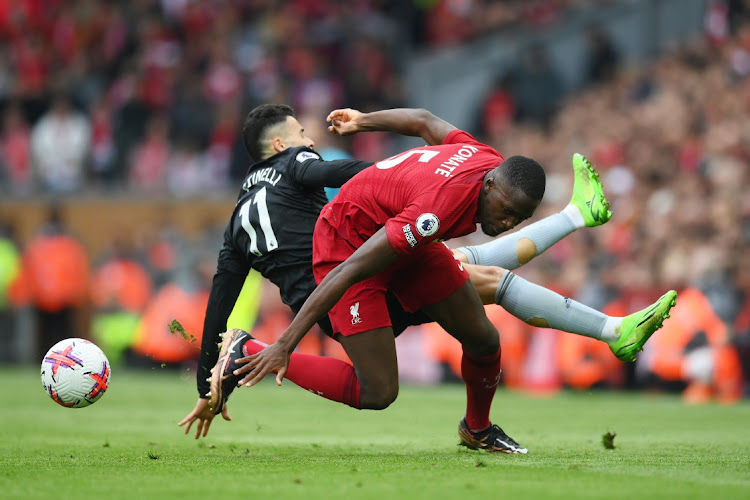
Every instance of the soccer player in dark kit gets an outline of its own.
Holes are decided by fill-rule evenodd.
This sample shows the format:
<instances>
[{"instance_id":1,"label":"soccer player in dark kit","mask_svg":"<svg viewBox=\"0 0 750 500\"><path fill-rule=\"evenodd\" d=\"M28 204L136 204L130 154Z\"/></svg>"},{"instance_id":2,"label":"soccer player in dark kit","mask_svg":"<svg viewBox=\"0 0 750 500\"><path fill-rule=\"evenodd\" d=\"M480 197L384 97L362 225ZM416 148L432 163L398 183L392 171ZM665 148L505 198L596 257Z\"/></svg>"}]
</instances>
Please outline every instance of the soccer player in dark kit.
<instances>
[{"instance_id":1,"label":"soccer player in dark kit","mask_svg":"<svg viewBox=\"0 0 750 500\"><path fill-rule=\"evenodd\" d=\"M497 383L500 355L498 333L486 318L477 289L486 303L498 303L526 322L591 336L607 342L618 357L629 362L661 323L675 300L671 291L649 309L623 318L612 318L521 279L509 271L465 265L460 261L482 263L500 252L498 240L454 254L437 240L471 233L480 221L485 233L495 236L532 215L544 191L544 172L535 161L517 156L506 161L495 151L424 110L389 110L366 114L344 109L329 115L337 134L379 129L420 136L437 147L418 148L379 163L356 176L324 210L315 233L316 279L332 274L301 310L300 305L310 293L312 224L325 201L322 186L337 187L368 165L349 160L322 162L288 107L270 105L250 112L244 131L246 145L252 157L264 159L252 166L227 230L207 312L198 381L200 398L195 408L179 425L198 423L196 436L205 435L216 412L229 419L225 402L245 371L255 369L241 381L255 383L271 370L322 396L358 408L385 409L399 392L392 334L410 323L436 320L463 343L468 410L458 429L463 442L470 447L512 453L527 452L489 421L489 408ZM281 287L282 299L300 314L277 344L243 367L244 355L254 355L266 347L238 329L226 333L208 392L205 369L218 357L214 346L250 266ZM597 225L609 219L608 205L589 163L578 155L574 160L576 178L574 198L557 219L528 232L547 218L522 230L535 249L530 253L517 251L507 267L517 267L579 227ZM320 317L323 328L341 342L355 367L335 359L291 353L301 337ZM332 328L325 316L331 307Z\"/></svg>"}]
</instances>

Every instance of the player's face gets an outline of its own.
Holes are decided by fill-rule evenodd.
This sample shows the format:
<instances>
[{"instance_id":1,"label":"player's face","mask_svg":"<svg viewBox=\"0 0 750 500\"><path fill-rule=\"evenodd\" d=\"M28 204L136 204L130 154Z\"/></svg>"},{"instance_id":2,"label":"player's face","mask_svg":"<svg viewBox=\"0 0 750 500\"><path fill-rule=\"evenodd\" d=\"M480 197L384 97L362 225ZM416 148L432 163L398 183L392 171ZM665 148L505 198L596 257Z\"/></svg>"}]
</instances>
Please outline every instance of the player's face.
<instances>
[{"instance_id":1,"label":"player's face","mask_svg":"<svg viewBox=\"0 0 750 500\"><path fill-rule=\"evenodd\" d=\"M295 117L287 116L286 120L286 124L284 132L284 142L285 146L291 148L291 147L306 146L314 149L314 141L305 134L305 130Z\"/></svg>"},{"instance_id":2,"label":"player's face","mask_svg":"<svg viewBox=\"0 0 750 500\"><path fill-rule=\"evenodd\" d=\"M528 196L519 189L508 186L502 176L497 176L485 180L479 202L479 211L482 231L489 236L496 236L516 226L533 215L541 200L536 200Z\"/></svg>"}]
</instances>

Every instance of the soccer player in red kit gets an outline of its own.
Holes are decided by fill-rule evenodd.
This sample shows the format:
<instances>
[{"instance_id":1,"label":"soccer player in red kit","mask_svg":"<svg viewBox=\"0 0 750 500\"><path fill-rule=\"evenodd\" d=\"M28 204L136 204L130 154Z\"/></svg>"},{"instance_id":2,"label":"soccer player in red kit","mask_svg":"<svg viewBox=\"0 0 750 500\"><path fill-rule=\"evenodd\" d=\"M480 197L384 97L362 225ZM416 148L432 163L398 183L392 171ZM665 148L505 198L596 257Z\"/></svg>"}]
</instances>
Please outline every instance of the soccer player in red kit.
<instances>
[{"instance_id":1,"label":"soccer player in red kit","mask_svg":"<svg viewBox=\"0 0 750 500\"><path fill-rule=\"evenodd\" d=\"M500 348L498 332L487 318L480 297L469 281L467 272L440 241L473 233L478 222L487 235L496 236L532 216L544 195L545 175L541 166L533 159L517 156L505 160L496 150L475 140L472 136L441 120L432 144L443 144L414 149L375 164L345 184L336 198L323 209L314 234L313 268L318 286L278 341L253 355L239 373L250 371L246 382L252 386L270 372L277 372L277 383L284 377L292 351L318 318L329 312L334 331L354 365L349 401L344 402L358 408L384 409L394 401L399 391L395 344L385 299L387 288L392 290L407 310L423 310L463 344L462 374L467 388L467 410L458 428L462 441L471 447L519 454L527 451L488 419L500 372ZM384 127L414 136L392 124L377 122L393 115L372 113L373 128ZM351 120L345 116L330 116L335 125ZM360 130L368 130L368 124L360 124ZM415 113L419 110L402 110L401 113ZM430 113L428 119L440 120Z\"/></svg>"},{"instance_id":2,"label":"soccer player in red kit","mask_svg":"<svg viewBox=\"0 0 750 500\"><path fill-rule=\"evenodd\" d=\"M239 329L227 331L211 382L210 409L220 412L237 381L253 386L268 373L276 371L278 384L285 375L305 387L314 385L318 395L359 408L379 409L387 407L398 395L398 379L394 341L385 296L387 290L395 294L406 311L422 310L461 342L464 350L462 373L467 386L467 411L458 428L463 445L511 454L527 451L489 421L489 410L498 380L500 355L498 333L487 319L480 299L463 266L445 246L435 241L472 233L480 221L484 232L493 236L511 228L533 214L544 192L544 171L531 159L516 156L505 161L496 151L424 110L391 110L364 114L349 109L331 113L332 130L340 134L385 129L408 135L420 135L429 143L439 146L417 148L380 162L356 175L321 213L314 235L313 267L318 287L277 343L267 348ZM528 322L544 321L548 327L563 328L572 324L599 323L598 330L621 331L612 351L623 360L631 360L668 313L671 296L666 295L650 309L624 319L596 317L570 301L505 271L495 294L496 302ZM302 360L288 365L292 351L312 323L329 312L335 338L343 345L355 367L344 364L320 377L310 370L315 360ZM196 410L182 423L200 420L206 433L211 418ZM634 336L624 332L641 329L649 331ZM545 314L536 303L544 304Z\"/></svg>"}]
</instances>

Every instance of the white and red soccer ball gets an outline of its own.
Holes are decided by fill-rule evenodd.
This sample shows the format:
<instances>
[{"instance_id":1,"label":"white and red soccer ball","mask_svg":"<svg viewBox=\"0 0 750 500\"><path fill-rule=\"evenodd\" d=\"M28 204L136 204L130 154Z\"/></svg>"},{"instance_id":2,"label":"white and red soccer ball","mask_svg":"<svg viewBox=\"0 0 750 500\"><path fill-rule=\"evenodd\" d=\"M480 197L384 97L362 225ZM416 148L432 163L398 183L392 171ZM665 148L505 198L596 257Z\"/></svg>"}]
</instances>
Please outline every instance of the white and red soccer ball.
<instances>
[{"instance_id":1,"label":"white and red soccer ball","mask_svg":"<svg viewBox=\"0 0 750 500\"><path fill-rule=\"evenodd\" d=\"M53 400L62 406L72 408L80 408L88 406L99 400L108 388L111 373L110 364L104 352L95 344L87 340L79 338L70 338L61 341L50 348L43 360L41 366L41 378L44 389Z\"/></svg>"}]
</instances>

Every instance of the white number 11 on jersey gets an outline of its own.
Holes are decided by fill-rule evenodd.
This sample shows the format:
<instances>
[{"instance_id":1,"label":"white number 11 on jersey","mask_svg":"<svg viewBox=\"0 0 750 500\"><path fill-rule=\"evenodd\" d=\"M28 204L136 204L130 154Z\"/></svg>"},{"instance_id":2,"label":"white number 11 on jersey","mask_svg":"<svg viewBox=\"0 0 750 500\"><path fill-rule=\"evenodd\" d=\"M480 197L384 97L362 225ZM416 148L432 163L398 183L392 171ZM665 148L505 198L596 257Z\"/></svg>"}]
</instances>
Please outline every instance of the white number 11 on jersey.
<instances>
[{"instance_id":1,"label":"white number 11 on jersey","mask_svg":"<svg viewBox=\"0 0 750 500\"><path fill-rule=\"evenodd\" d=\"M258 217L261 229L265 238L267 253L278 248L278 243L274 232L271 223L266 201L266 187L263 187L252 199L244 203L239 212L242 226L250 237L251 251L255 256L261 256L263 253L259 251L257 241L257 234L255 228L251 225L249 214L251 204L257 205L258 209Z\"/></svg>"}]
</instances>

